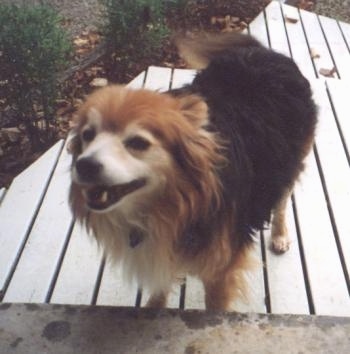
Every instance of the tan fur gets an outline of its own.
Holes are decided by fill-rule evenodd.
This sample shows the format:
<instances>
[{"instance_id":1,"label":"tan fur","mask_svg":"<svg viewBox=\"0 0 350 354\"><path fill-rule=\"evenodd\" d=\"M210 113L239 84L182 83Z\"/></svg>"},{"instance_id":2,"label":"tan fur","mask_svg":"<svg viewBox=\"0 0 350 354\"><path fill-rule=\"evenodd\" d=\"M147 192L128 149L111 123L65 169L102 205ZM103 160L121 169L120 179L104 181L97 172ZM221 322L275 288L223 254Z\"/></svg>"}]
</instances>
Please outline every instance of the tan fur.
<instances>
[{"instance_id":1,"label":"tan fur","mask_svg":"<svg viewBox=\"0 0 350 354\"><path fill-rule=\"evenodd\" d=\"M286 210L289 198L291 197L293 188L295 186L291 186L287 188L276 206L273 211L272 221L271 226L271 231L272 245L271 243L272 250L278 254L288 251L290 244L290 239L288 233L288 229L286 225ZM302 152L301 161L310 153L314 143L314 137L315 136L311 135L304 145Z\"/></svg>"},{"instance_id":2,"label":"tan fur","mask_svg":"<svg viewBox=\"0 0 350 354\"><path fill-rule=\"evenodd\" d=\"M71 205L76 217L92 229L96 238L113 261L120 261L123 266L126 277L135 280L150 291L151 295L148 306L164 306L167 293L171 290L171 286L180 277L187 273L193 274L203 280L206 291L206 308L219 309L228 309L231 300L242 296L244 292L244 272L250 268L249 250L232 242L231 234L235 229L233 211L228 209L214 237L205 249L193 254L187 252L182 243L186 231L185 226L196 220L205 220L210 213L221 208L221 185L216 172L225 161L222 156L222 142L213 134L201 129L208 123L208 110L206 104L200 97L193 95L177 98L145 90L132 91L120 86L112 86L100 90L90 96L79 112L75 133L71 146L74 161L84 149L79 142L79 134L88 121L88 113L93 107L102 117L101 127L97 127L98 133L105 131L122 136L129 128L146 130L154 139L154 145L163 152L164 158L158 160L140 152L132 154L138 159L143 159L144 164L151 164L156 175L162 176L163 185L151 193L140 191L137 198L127 196L122 208L117 208L105 213L97 213L88 210L85 204L81 186L73 181L70 195ZM129 233L135 226L145 234L144 240L133 249L129 244Z\"/></svg>"},{"instance_id":3,"label":"tan fur","mask_svg":"<svg viewBox=\"0 0 350 354\"><path fill-rule=\"evenodd\" d=\"M289 249L290 241L286 224L286 209L288 201L291 195L291 190L287 189L283 196L276 207L273 212L272 223L271 238L272 236L272 249L277 253L284 253Z\"/></svg>"},{"instance_id":4,"label":"tan fur","mask_svg":"<svg viewBox=\"0 0 350 354\"><path fill-rule=\"evenodd\" d=\"M174 37L174 42L177 47L180 57L185 60L188 67L201 70L206 68L213 59L223 52L227 52L228 48L251 46L257 46L258 44L252 37L248 37L238 33L224 33L216 34L202 33L194 36L190 36L181 34Z\"/></svg>"}]
</instances>

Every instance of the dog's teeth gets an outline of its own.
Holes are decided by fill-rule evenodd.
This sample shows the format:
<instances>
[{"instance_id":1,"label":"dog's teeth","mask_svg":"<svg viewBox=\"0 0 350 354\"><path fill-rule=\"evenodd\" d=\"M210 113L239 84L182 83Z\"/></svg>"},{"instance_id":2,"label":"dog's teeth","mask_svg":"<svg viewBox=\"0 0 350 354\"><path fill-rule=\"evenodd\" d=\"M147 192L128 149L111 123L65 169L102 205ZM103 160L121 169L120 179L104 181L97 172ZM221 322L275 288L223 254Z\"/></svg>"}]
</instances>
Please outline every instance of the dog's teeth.
<instances>
[{"instance_id":1,"label":"dog's teeth","mask_svg":"<svg viewBox=\"0 0 350 354\"><path fill-rule=\"evenodd\" d=\"M109 192L105 191L101 194L100 201L103 203L107 202L108 198L108 193Z\"/></svg>"}]
</instances>

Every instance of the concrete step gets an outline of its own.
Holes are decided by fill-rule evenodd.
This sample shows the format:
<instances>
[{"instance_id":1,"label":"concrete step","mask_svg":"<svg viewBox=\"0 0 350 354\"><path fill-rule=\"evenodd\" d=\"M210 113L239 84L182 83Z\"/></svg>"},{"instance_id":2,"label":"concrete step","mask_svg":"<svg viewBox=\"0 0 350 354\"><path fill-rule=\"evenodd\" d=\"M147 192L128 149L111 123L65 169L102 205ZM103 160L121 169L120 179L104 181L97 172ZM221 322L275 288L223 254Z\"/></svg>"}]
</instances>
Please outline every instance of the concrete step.
<instances>
[{"instance_id":1,"label":"concrete step","mask_svg":"<svg viewBox=\"0 0 350 354\"><path fill-rule=\"evenodd\" d=\"M203 311L159 310L140 308L56 305L40 304L10 304L2 303L0 307L0 353L24 353L28 354L49 353L82 353L86 354L107 353L141 353L145 354L168 353L202 354L210 353L349 353L350 345L350 318L317 316L241 314L235 313L211 313Z\"/></svg>"}]
</instances>

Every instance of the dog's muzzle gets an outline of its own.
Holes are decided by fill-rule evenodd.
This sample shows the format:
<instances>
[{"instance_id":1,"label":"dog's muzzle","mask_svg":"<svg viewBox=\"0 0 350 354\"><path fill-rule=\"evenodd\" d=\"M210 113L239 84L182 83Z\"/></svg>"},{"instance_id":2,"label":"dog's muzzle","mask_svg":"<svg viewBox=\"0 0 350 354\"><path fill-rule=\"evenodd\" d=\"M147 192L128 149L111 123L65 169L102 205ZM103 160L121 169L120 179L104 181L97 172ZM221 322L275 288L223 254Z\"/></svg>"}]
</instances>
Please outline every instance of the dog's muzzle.
<instances>
[{"instance_id":1,"label":"dog's muzzle","mask_svg":"<svg viewBox=\"0 0 350 354\"><path fill-rule=\"evenodd\" d=\"M102 179L103 171L103 165L95 159L83 157L77 160L75 164L75 168L77 179L76 183L81 187L88 208L92 210L103 211L114 205L127 195L141 188L146 185L146 178L138 178L126 183L116 184L107 183Z\"/></svg>"}]
</instances>

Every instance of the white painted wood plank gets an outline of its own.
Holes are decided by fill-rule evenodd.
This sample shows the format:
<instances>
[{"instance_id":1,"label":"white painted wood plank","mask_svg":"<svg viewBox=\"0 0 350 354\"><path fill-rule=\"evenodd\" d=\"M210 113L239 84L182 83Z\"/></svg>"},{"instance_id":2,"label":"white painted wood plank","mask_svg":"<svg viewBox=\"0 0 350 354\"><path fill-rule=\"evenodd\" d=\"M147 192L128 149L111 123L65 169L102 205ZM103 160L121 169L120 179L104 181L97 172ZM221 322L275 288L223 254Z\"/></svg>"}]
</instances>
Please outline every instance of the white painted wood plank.
<instances>
[{"instance_id":1,"label":"white painted wood plank","mask_svg":"<svg viewBox=\"0 0 350 354\"><path fill-rule=\"evenodd\" d=\"M168 297L167 304L167 308L180 308L181 287L181 285L179 284L175 284L172 289Z\"/></svg>"},{"instance_id":2,"label":"white painted wood plank","mask_svg":"<svg viewBox=\"0 0 350 354\"><path fill-rule=\"evenodd\" d=\"M306 168L301 179L301 183L296 184L295 195L299 223L305 255L309 281L316 314L321 315L346 316L350 314L350 300L345 281L338 253L320 180L314 155L312 154L306 160Z\"/></svg>"},{"instance_id":3,"label":"white painted wood plank","mask_svg":"<svg viewBox=\"0 0 350 354\"><path fill-rule=\"evenodd\" d=\"M257 264L255 269L246 273L246 277L248 288L247 298L246 301L238 301L232 304L235 311L242 312L267 313L265 300L266 298L264 282L263 263L261 251L261 245L260 238L256 236L254 245L251 251L256 260Z\"/></svg>"},{"instance_id":4,"label":"white painted wood plank","mask_svg":"<svg viewBox=\"0 0 350 354\"><path fill-rule=\"evenodd\" d=\"M319 104L319 114L318 133L316 139L316 143L320 161L328 192L330 201L333 211L340 242L345 259L348 274L350 274L350 220L349 216L350 208L350 170L348 161L343 147L330 103L324 87L325 86L318 82L313 85L316 100ZM340 92L333 96L337 99L337 108L343 107L346 117L348 128L350 128L349 119L349 103L350 83L346 91Z\"/></svg>"},{"instance_id":5,"label":"white painted wood plank","mask_svg":"<svg viewBox=\"0 0 350 354\"><path fill-rule=\"evenodd\" d=\"M345 79L350 79L350 54L336 20L322 16L319 16L320 22L326 37L328 43L333 55L334 60L336 64L340 78Z\"/></svg>"},{"instance_id":6,"label":"white painted wood plank","mask_svg":"<svg viewBox=\"0 0 350 354\"><path fill-rule=\"evenodd\" d=\"M286 254L278 256L273 253L270 249L270 232L265 233L266 235L265 242L271 307L273 313L308 313L308 305L306 292L298 246L294 222L289 210L289 217L288 221L289 225L290 235L293 241L292 249ZM299 18L297 10L288 6L284 6L282 15L280 6L277 2L273 2L266 8L266 15L271 43L271 48L286 55L290 56L287 37L285 32L285 28L283 23L285 15L291 16ZM296 24L285 24L293 50L293 57L305 76L314 76L314 72L302 27L300 22ZM250 33L261 40L263 44L268 45L267 35L264 30L265 26L264 22L264 18L260 13L258 22L250 25ZM262 300L262 296L260 296L260 303L254 306L261 311L265 309L265 305ZM263 288L259 290L262 295L264 289ZM294 272L289 271L294 268ZM303 65L306 60L306 66Z\"/></svg>"},{"instance_id":7,"label":"white painted wood plank","mask_svg":"<svg viewBox=\"0 0 350 354\"><path fill-rule=\"evenodd\" d=\"M7 192L6 197L3 201L0 208L0 291L4 290L4 287L13 267L19 252L25 242L28 229L30 228L48 183L51 177L52 171L57 161L63 145L63 141L59 141L49 150L18 176L14 180Z\"/></svg>"},{"instance_id":8,"label":"white painted wood plank","mask_svg":"<svg viewBox=\"0 0 350 354\"><path fill-rule=\"evenodd\" d=\"M350 24L348 23L343 22L339 21L338 23L340 27L344 37L350 51Z\"/></svg>"},{"instance_id":9,"label":"white painted wood plank","mask_svg":"<svg viewBox=\"0 0 350 354\"><path fill-rule=\"evenodd\" d=\"M304 76L309 79L315 78L315 72L311 58L310 53L303 29L302 24L300 20L298 9L295 7L284 5L282 5L282 10L289 41L290 46L293 59L296 63ZM286 20L286 18L292 18L298 21L295 23Z\"/></svg>"},{"instance_id":10,"label":"white painted wood plank","mask_svg":"<svg viewBox=\"0 0 350 354\"><path fill-rule=\"evenodd\" d=\"M290 249L282 255L278 255L271 250L271 230L264 231L266 258L271 309L271 312L275 314L309 314L309 308L305 284L299 250L299 246L292 207L291 201L288 201L286 220L288 232L291 242Z\"/></svg>"},{"instance_id":11,"label":"white painted wood plank","mask_svg":"<svg viewBox=\"0 0 350 354\"><path fill-rule=\"evenodd\" d=\"M85 228L78 223L76 223L73 230L58 276L50 302L50 303L69 304L84 304L88 305L91 304L92 299L102 259L102 251L98 248L95 240L92 235L88 235Z\"/></svg>"},{"instance_id":12,"label":"white painted wood plank","mask_svg":"<svg viewBox=\"0 0 350 354\"><path fill-rule=\"evenodd\" d=\"M284 20L282 16L281 10L280 3L276 1L272 1L265 9L267 25L270 38L271 46L272 49L285 55L290 57L290 54L287 37L284 24Z\"/></svg>"},{"instance_id":13,"label":"white painted wood plank","mask_svg":"<svg viewBox=\"0 0 350 354\"><path fill-rule=\"evenodd\" d=\"M70 177L69 173L71 161L71 157L64 147L46 194L17 266L5 295L4 301L13 302L44 302L49 288L70 227L72 222L72 216L68 206L68 190L70 183ZM22 207L17 204L17 208Z\"/></svg>"},{"instance_id":14,"label":"white painted wood plank","mask_svg":"<svg viewBox=\"0 0 350 354\"><path fill-rule=\"evenodd\" d=\"M205 309L205 294L203 285L202 281L195 277L191 276L187 276L186 279L185 301L184 308L187 309Z\"/></svg>"},{"instance_id":15,"label":"white painted wood plank","mask_svg":"<svg viewBox=\"0 0 350 354\"><path fill-rule=\"evenodd\" d=\"M121 267L117 264L113 264L108 261L107 260L104 270L100 286L96 303L98 305L121 306L135 306L136 302L137 292L137 287L135 283L129 283L123 279L122 271Z\"/></svg>"},{"instance_id":16,"label":"white painted wood plank","mask_svg":"<svg viewBox=\"0 0 350 354\"><path fill-rule=\"evenodd\" d=\"M173 77L172 82L171 88L173 89L177 89L182 87L185 85L190 84L193 80L196 74L196 70L186 69L174 69Z\"/></svg>"},{"instance_id":17,"label":"white painted wood plank","mask_svg":"<svg viewBox=\"0 0 350 354\"><path fill-rule=\"evenodd\" d=\"M318 75L322 78L323 76L319 74L320 69L327 69L331 70L334 66L334 62L333 61L330 53L317 16L316 14L308 11L300 10L300 14L307 40L309 44L310 50L319 55L319 57L314 57L313 60ZM339 77L336 73L334 77Z\"/></svg>"},{"instance_id":18,"label":"white painted wood plank","mask_svg":"<svg viewBox=\"0 0 350 354\"><path fill-rule=\"evenodd\" d=\"M336 114L338 122L341 128L341 131L347 146L348 152L350 155L350 129L349 108L350 80L345 81L343 80L327 80L327 83Z\"/></svg>"},{"instance_id":19,"label":"white painted wood plank","mask_svg":"<svg viewBox=\"0 0 350 354\"><path fill-rule=\"evenodd\" d=\"M160 67L150 66L147 71L147 74L144 87L147 89L161 91L165 91L169 90L172 70L170 68Z\"/></svg>"},{"instance_id":20,"label":"white painted wood plank","mask_svg":"<svg viewBox=\"0 0 350 354\"><path fill-rule=\"evenodd\" d=\"M249 25L249 33L253 36L259 41L266 47L269 47L269 43L267 30L267 26L265 20L264 12L262 11Z\"/></svg>"},{"instance_id":21,"label":"white painted wood plank","mask_svg":"<svg viewBox=\"0 0 350 354\"><path fill-rule=\"evenodd\" d=\"M138 89L142 88L144 83L146 72L144 71L137 76L130 82L126 85L129 88L134 89Z\"/></svg>"},{"instance_id":22,"label":"white painted wood plank","mask_svg":"<svg viewBox=\"0 0 350 354\"><path fill-rule=\"evenodd\" d=\"M3 199L4 198L6 193L6 189L5 188L1 188L0 191L0 206Z\"/></svg>"}]
</instances>

